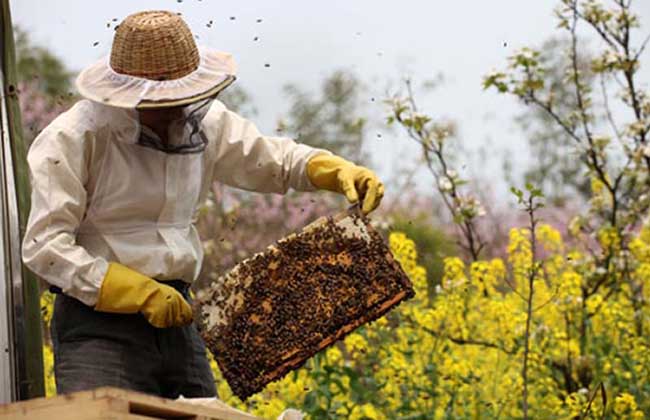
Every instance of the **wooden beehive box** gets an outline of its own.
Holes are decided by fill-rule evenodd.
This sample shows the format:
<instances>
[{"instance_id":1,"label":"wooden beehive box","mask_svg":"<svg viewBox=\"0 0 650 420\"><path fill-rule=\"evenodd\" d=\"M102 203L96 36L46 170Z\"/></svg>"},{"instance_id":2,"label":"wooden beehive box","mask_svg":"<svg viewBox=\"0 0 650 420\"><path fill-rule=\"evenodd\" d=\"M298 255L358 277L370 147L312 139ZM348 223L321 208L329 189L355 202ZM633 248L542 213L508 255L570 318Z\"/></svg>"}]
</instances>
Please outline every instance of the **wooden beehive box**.
<instances>
[{"instance_id":1,"label":"wooden beehive box","mask_svg":"<svg viewBox=\"0 0 650 420\"><path fill-rule=\"evenodd\" d=\"M279 379L300 366L314 354L332 344L363 324L382 316L391 308L414 294L410 280L396 261L382 238L358 212L351 210L334 217L318 219L296 234L290 235L258 254L240 263L205 289L197 293L194 309L202 336L215 357L225 378L236 395L243 399L261 390L269 383Z\"/></svg>"},{"instance_id":2,"label":"wooden beehive box","mask_svg":"<svg viewBox=\"0 0 650 420\"><path fill-rule=\"evenodd\" d=\"M0 420L42 419L55 420L110 420L118 419L123 420L166 419L201 420L261 420L260 418L232 408L222 402L216 401L209 406L193 404L187 401L172 400L117 388L104 387L89 391L83 391L51 398L40 398L8 404L0 405Z\"/></svg>"}]
</instances>

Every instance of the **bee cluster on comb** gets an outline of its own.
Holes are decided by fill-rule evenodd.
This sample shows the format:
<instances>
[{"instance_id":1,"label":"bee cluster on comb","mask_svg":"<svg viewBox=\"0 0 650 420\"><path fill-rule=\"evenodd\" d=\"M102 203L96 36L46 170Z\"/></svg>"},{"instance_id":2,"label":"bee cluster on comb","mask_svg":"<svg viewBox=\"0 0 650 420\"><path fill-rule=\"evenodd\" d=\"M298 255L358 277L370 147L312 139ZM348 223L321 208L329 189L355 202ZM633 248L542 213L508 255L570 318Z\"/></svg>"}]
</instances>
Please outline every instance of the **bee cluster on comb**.
<instances>
[{"instance_id":1,"label":"bee cluster on comb","mask_svg":"<svg viewBox=\"0 0 650 420\"><path fill-rule=\"evenodd\" d=\"M403 300L411 298L414 294L411 282L391 253L380 234L371 227L368 219L353 210L331 217L318 219L299 232L282 239L262 252L240 263L205 289L198 292L194 304L195 318L204 341L213 354L233 393L243 400L260 391L270 382L280 379L292 370L297 369L316 353L334 343L361 325L380 317Z\"/></svg>"}]
</instances>

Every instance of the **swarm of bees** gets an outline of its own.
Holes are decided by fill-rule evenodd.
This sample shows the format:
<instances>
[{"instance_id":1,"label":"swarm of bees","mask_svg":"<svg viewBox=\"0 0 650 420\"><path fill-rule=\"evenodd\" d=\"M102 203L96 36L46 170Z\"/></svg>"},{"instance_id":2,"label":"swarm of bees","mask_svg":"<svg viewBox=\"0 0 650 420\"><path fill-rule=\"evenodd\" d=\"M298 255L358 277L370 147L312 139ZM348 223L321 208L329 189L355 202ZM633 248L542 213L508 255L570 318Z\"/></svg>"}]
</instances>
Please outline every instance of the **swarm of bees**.
<instances>
[{"instance_id":1,"label":"swarm of bees","mask_svg":"<svg viewBox=\"0 0 650 420\"><path fill-rule=\"evenodd\" d=\"M382 237L369 225L369 220L357 212L351 211L332 217L319 219L302 230L279 241L266 250L242 262L207 288L197 293L194 308L200 331L208 347L212 352L233 392L243 400L260 391L270 382L280 379L288 373L304 364L310 357L339 340L361 325L380 317L396 305L414 295L412 284L386 245Z\"/></svg>"}]
</instances>

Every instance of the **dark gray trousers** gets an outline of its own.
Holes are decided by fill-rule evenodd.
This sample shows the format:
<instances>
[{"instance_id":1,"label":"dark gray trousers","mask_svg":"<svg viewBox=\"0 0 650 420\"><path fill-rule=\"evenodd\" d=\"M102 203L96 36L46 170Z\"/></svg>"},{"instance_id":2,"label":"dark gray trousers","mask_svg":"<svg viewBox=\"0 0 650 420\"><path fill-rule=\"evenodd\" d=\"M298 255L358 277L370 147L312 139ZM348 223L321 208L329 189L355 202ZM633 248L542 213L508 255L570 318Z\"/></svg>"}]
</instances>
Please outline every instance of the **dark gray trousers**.
<instances>
[{"instance_id":1,"label":"dark gray trousers","mask_svg":"<svg viewBox=\"0 0 650 420\"><path fill-rule=\"evenodd\" d=\"M55 376L58 394L63 394L105 386L110 386L133 390L169 398L176 398L181 395L188 397L213 397L217 395L213 374L206 356L205 346L194 324L188 326L159 329L151 326L141 314L114 314L98 312L75 299L59 293L55 301L51 326L51 334L53 346ZM188 300L187 290L180 290Z\"/></svg>"}]
</instances>

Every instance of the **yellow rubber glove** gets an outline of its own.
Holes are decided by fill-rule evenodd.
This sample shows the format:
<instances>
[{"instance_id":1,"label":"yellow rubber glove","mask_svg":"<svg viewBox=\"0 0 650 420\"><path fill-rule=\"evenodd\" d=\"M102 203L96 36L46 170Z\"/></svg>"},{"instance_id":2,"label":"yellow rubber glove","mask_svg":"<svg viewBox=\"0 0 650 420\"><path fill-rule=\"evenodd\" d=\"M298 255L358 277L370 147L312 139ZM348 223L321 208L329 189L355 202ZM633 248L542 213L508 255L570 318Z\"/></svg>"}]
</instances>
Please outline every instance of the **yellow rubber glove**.
<instances>
[{"instance_id":1,"label":"yellow rubber glove","mask_svg":"<svg viewBox=\"0 0 650 420\"><path fill-rule=\"evenodd\" d=\"M307 164L307 176L315 187L344 194L350 203L354 204L362 200L362 205L361 209L364 214L368 214L379 205L384 193L384 187L375 174L369 169L354 164L337 156L325 155L317 155L309 160Z\"/></svg>"},{"instance_id":2,"label":"yellow rubber glove","mask_svg":"<svg viewBox=\"0 0 650 420\"><path fill-rule=\"evenodd\" d=\"M111 262L103 281L95 308L96 311L127 314L141 312L151 325L158 328L164 328L190 324L193 316L191 308L180 293L170 286L162 284L149 277L118 263Z\"/></svg>"}]
</instances>

